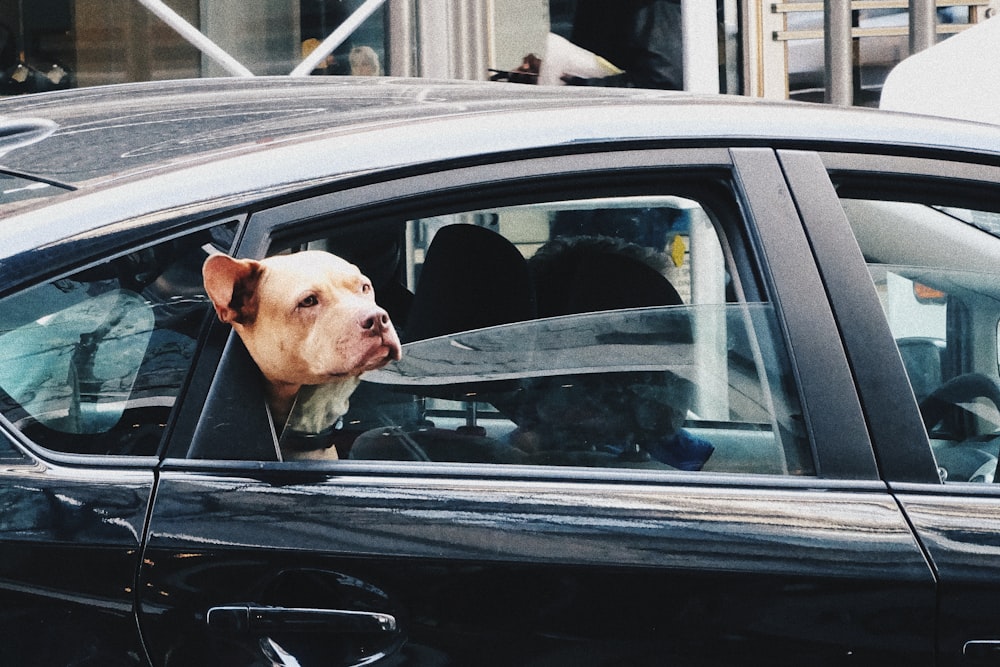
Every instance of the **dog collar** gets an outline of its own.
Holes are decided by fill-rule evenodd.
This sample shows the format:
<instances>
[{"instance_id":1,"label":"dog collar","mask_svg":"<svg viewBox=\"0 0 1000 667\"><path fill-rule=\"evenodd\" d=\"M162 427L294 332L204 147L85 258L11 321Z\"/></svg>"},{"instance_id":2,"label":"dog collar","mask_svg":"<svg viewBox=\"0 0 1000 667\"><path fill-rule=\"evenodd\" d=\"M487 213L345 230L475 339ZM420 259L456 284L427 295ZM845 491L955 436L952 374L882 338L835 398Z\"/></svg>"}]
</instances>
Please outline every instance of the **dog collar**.
<instances>
[{"instance_id":1,"label":"dog collar","mask_svg":"<svg viewBox=\"0 0 1000 667\"><path fill-rule=\"evenodd\" d=\"M334 435L343 428L343 421L341 417L334 425L317 433L307 433L285 428L281 436L281 449L298 453L327 450L335 446Z\"/></svg>"}]
</instances>

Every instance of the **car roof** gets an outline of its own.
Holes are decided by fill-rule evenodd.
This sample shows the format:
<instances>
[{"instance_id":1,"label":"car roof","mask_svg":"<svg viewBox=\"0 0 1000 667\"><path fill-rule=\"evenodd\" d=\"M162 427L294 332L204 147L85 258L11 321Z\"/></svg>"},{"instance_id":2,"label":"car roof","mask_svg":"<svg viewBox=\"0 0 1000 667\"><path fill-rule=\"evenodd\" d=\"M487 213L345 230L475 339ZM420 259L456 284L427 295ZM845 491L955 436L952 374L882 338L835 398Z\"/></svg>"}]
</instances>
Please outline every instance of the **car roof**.
<instances>
[{"instance_id":1,"label":"car roof","mask_svg":"<svg viewBox=\"0 0 1000 667\"><path fill-rule=\"evenodd\" d=\"M332 77L254 77L152 82L104 86L10 98L0 102L0 125L29 117L58 124L55 134L0 159L2 165L76 185L92 180L106 181L160 163L173 164L195 156L266 150L268 144L331 133L482 114L514 114L520 111L563 110L620 105L665 107L663 121L678 113L680 123L664 123L655 128L654 137L731 137L853 141L903 145L937 143L944 147L998 152L1000 147L973 129L947 125L931 119L909 118L905 124L862 109L757 100L732 96L693 96L676 92L632 89L530 86L517 84L386 78ZM616 114L594 113L587 124L573 126L582 140L626 137L638 127ZM694 111L701 122L692 127L685 111ZM781 124L770 114L780 114ZM708 107L715 112L700 115Z\"/></svg>"},{"instance_id":2,"label":"car roof","mask_svg":"<svg viewBox=\"0 0 1000 667\"><path fill-rule=\"evenodd\" d=\"M860 109L765 101L729 96L692 96L676 92L627 89L529 86L518 84L348 77L258 77L135 83L39 94L0 101L0 170L50 185L28 199L0 202L0 259L97 228L203 202L267 196L302 183L322 183L360 173L549 147L581 149L608 142L673 142L811 145L828 144L969 151L986 155L994 162L1000 150L1000 127Z\"/></svg>"}]
</instances>

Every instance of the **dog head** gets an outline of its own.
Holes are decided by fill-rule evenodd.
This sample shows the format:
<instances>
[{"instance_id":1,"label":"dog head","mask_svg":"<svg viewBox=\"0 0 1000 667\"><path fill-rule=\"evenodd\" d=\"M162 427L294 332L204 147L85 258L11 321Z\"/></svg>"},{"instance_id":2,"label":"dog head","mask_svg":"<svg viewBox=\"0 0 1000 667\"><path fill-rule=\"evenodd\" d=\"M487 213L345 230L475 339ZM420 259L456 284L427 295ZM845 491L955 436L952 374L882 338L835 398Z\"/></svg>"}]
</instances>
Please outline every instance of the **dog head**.
<instances>
[{"instance_id":1,"label":"dog head","mask_svg":"<svg viewBox=\"0 0 1000 667\"><path fill-rule=\"evenodd\" d=\"M363 372L379 368L402 355L399 339L386 311L376 305L373 286L357 267L335 255L319 251L307 251L288 255L273 256L260 261L234 259L224 255L212 255L203 266L205 288L221 321L232 324L267 381L297 390L302 385L316 385L360 376Z\"/></svg>"}]
</instances>

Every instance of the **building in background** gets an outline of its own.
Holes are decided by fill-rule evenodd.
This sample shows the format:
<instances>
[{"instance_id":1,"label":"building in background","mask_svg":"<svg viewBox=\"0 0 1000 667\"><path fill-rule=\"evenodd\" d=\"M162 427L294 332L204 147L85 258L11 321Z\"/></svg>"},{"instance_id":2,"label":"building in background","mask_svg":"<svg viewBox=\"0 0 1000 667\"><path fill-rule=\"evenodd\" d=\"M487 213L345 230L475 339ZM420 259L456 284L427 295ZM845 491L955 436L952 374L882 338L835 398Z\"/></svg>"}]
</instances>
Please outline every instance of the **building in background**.
<instances>
[{"instance_id":1,"label":"building in background","mask_svg":"<svg viewBox=\"0 0 1000 667\"><path fill-rule=\"evenodd\" d=\"M349 32L309 73L317 75L370 72L373 62L381 74L486 80L491 69L514 70L528 52L543 56L549 32L571 38L576 0L0 0L0 95L132 81L230 75L236 71L178 27L181 22L255 75L289 74L341 26L351 25ZM719 92L774 98L824 99L824 7L836 1L850 5L850 37L841 47L850 51L852 104L875 104L887 71L910 53L908 34L910 0L717 0L713 22L698 34L717 40ZM939 39L982 20L1000 5L1000 0L973 0L937 3L935 31ZM165 21L157 10L166 7L178 21ZM365 19L352 25L359 11Z\"/></svg>"}]
</instances>

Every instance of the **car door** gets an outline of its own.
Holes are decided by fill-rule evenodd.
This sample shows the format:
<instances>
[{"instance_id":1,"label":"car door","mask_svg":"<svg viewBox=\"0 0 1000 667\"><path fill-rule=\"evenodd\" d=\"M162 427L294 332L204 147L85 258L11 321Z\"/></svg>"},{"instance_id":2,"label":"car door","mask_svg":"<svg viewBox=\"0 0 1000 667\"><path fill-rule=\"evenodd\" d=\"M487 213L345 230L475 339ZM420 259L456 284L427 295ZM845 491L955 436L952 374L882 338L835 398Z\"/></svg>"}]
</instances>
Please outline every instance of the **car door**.
<instances>
[{"instance_id":1,"label":"car door","mask_svg":"<svg viewBox=\"0 0 1000 667\"><path fill-rule=\"evenodd\" d=\"M714 664L752 660L756 664L932 663L935 601L932 572L901 511L879 476L864 417L832 311L778 161L771 149L594 150L435 170L380 182L376 179L260 212L253 217L238 253L251 257L318 247L346 256L368 272L405 341L403 361L366 376L347 413L322 437L341 454L337 461L288 461L289 426L273 428L251 360L227 327L216 326L159 475L140 571L141 627L157 664L516 665ZM538 280L560 247L587 256L551 278Z\"/></svg>"},{"instance_id":2,"label":"car door","mask_svg":"<svg viewBox=\"0 0 1000 667\"><path fill-rule=\"evenodd\" d=\"M0 301L0 644L2 664L41 665L135 665L147 662L135 616L135 582L146 516L152 496L162 434L172 419L174 405L184 383L208 309L200 284L200 266L212 242L222 251L231 247L235 223L225 221L186 231L173 230L166 240L137 225L96 242L91 234L48 246L47 279L7 292Z\"/></svg>"},{"instance_id":3,"label":"car door","mask_svg":"<svg viewBox=\"0 0 1000 667\"><path fill-rule=\"evenodd\" d=\"M783 154L788 173L807 174L818 168L830 171L838 188L798 192L811 238L840 239L835 243L814 240L824 275L836 266L843 277L844 256L864 256L869 276L857 271L850 283L828 284L855 367L894 368L894 374L857 372L879 459L888 481L928 554L939 580L938 656L941 665L995 664L1000 620L996 515L1000 509L1000 488L995 484L998 449L998 328L1000 305L996 276L998 245L997 232L1000 173L995 158L957 155L868 157L845 152L815 156ZM899 384L900 360L910 382ZM854 235L858 246L842 241Z\"/></svg>"}]
</instances>

